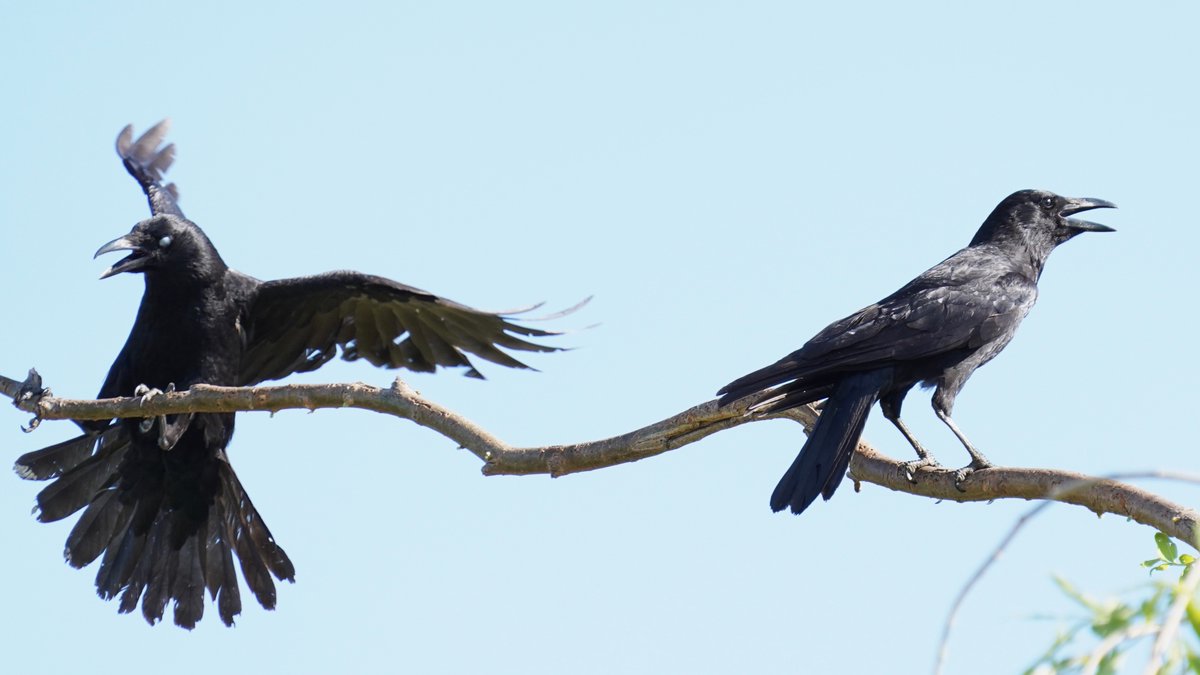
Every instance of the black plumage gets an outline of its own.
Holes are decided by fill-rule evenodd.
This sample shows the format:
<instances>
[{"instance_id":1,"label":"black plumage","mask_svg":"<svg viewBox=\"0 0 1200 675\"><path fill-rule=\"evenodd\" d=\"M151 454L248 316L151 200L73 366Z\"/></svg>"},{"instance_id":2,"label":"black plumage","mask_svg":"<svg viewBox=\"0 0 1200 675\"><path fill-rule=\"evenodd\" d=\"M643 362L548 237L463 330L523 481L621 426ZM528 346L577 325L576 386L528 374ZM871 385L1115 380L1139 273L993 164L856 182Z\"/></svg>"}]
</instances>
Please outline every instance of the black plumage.
<instances>
[{"instance_id":1,"label":"black plumage","mask_svg":"<svg viewBox=\"0 0 1200 675\"><path fill-rule=\"evenodd\" d=\"M1099 199L1068 199L1045 191L1021 190L1004 199L987 218L968 246L922 274L891 295L825 328L798 350L771 365L731 382L718 392L722 406L768 390L770 395L751 409L773 413L826 398L821 415L801 451L772 494L771 509L801 512L819 496L829 499L840 482L857 445L871 406L878 401L885 417L895 425L915 449L920 459L907 464L909 471L936 463L899 418L905 394L917 383L936 387L932 401L935 412L962 442L973 460L956 475L960 483L971 471L988 467L988 461L968 440L951 418L955 398L974 370L991 360L1007 345L1037 297L1037 281L1053 248L1081 233L1113 231L1109 227L1067 216L1090 209L1115 206Z\"/></svg>"},{"instance_id":2,"label":"black plumage","mask_svg":"<svg viewBox=\"0 0 1200 675\"><path fill-rule=\"evenodd\" d=\"M528 367L501 349L546 352L558 350L529 340L558 334L512 322L511 313L485 313L385 278L350 271L264 282L229 268L201 229L179 211L175 186L161 183L174 155L174 146L159 147L168 128L165 120L134 141L129 126L117 138L117 152L148 198L152 216L96 252L131 251L101 278L129 271L145 275L145 293L128 340L113 364L97 397L129 396L146 389L185 389L194 384L248 385L316 369L339 354L346 360L364 359L376 366L430 372L439 367L462 367L469 376L480 377L471 355L514 369ZM132 612L140 603L147 622L161 621L167 602L174 602L174 623L190 629L203 617L205 589L215 601L222 621L229 626L242 608L234 559L251 592L265 609L276 604L275 579L293 581L295 567L279 547L230 466L226 449L234 430L234 414L203 414L81 423L85 435L21 456L14 467L24 479L53 480L37 497L39 521L55 521L84 509L66 542L66 560L78 568L100 559L96 589L105 600L120 596L119 611Z\"/></svg>"}]
</instances>

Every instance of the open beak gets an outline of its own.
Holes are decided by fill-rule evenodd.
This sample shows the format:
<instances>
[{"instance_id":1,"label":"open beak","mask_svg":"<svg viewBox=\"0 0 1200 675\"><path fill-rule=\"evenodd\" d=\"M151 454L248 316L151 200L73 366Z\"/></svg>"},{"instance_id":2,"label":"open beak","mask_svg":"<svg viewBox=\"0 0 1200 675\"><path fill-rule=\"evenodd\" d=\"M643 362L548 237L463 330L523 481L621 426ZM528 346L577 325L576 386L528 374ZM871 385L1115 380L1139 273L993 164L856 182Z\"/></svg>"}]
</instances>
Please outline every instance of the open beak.
<instances>
[{"instance_id":1,"label":"open beak","mask_svg":"<svg viewBox=\"0 0 1200 675\"><path fill-rule=\"evenodd\" d=\"M94 258L104 254L116 251L129 250L133 253L110 267L99 277L103 279L125 272L135 271L143 267L148 259L148 252L128 234L109 242L96 251Z\"/></svg>"},{"instance_id":2,"label":"open beak","mask_svg":"<svg viewBox=\"0 0 1200 675\"><path fill-rule=\"evenodd\" d=\"M1116 208L1115 204L1105 200L1093 198L1070 198L1060 211L1060 215L1068 216L1085 211L1100 208ZM1066 222L1069 227L1080 232L1086 231L1095 232L1114 232L1115 228L1081 219L1067 218Z\"/></svg>"}]
</instances>

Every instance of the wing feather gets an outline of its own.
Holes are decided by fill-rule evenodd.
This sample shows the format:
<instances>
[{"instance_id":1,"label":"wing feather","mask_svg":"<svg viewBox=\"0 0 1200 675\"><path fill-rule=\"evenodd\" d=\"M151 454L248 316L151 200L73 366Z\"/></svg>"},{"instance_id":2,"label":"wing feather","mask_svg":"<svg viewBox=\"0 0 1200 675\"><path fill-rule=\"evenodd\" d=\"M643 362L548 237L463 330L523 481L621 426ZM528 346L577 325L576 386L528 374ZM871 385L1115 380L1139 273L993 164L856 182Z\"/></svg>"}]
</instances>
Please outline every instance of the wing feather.
<instances>
[{"instance_id":1,"label":"wing feather","mask_svg":"<svg viewBox=\"0 0 1200 675\"><path fill-rule=\"evenodd\" d=\"M505 351L551 352L561 349L523 339L555 336L561 333L518 324L510 314L481 311L384 278L353 272L337 272L262 283L248 303L243 321L248 339L240 371L240 384L247 385L317 369L340 352L344 360L364 359L376 366L431 372L440 366L465 368L468 375L478 377L471 355L512 369L529 367ZM581 304L553 315L560 316L578 308Z\"/></svg>"},{"instance_id":2,"label":"wing feather","mask_svg":"<svg viewBox=\"0 0 1200 675\"><path fill-rule=\"evenodd\" d=\"M132 124L123 128L116 139L116 150L126 169L137 181L147 197L152 215L166 214L184 217L178 206L178 192L174 184L162 185L163 176L174 161L175 151L174 143L159 148L170 128L170 119L164 119L143 133L138 139L133 140Z\"/></svg>"},{"instance_id":3,"label":"wing feather","mask_svg":"<svg viewBox=\"0 0 1200 675\"><path fill-rule=\"evenodd\" d=\"M820 390L843 373L869 370L976 347L1008 331L1022 319L1037 294L1033 283L1016 275L1004 275L996 279L986 302L962 287L946 285L936 277L922 278L886 298L826 327L801 348L777 362L732 382L719 392L725 404L786 382L795 382L788 388Z\"/></svg>"}]
</instances>

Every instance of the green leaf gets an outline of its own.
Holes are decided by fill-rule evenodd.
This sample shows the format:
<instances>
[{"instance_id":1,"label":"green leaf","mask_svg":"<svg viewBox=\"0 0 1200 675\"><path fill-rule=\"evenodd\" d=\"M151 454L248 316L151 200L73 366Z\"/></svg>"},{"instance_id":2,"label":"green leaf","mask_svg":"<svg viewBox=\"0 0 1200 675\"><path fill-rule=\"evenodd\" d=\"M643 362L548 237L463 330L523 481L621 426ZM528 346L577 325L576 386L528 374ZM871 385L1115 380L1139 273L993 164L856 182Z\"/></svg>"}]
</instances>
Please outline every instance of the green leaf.
<instances>
[{"instance_id":1,"label":"green leaf","mask_svg":"<svg viewBox=\"0 0 1200 675\"><path fill-rule=\"evenodd\" d=\"M1192 555L1188 554L1181 554L1179 557L1179 561L1185 565L1192 565L1196 559Z\"/></svg>"},{"instance_id":2,"label":"green leaf","mask_svg":"<svg viewBox=\"0 0 1200 675\"><path fill-rule=\"evenodd\" d=\"M1142 562L1141 565L1142 567L1147 568L1153 567L1165 561L1161 557L1160 556L1159 558L1149 559Z\"/></svg>"},{"instance_id":3,"label":"green leaf","mask_svg":"<svg viewBox=\"0 0 1200 675\"><path fill-rule=\"evenodd\" d=\"M1118 675L1117 666L1119 664L1121 655L1119 647L1112 650L1101 659L1097 671L1097 675Z\"/></svg>"},{"instance_id":4,"label":"green leaf","mask_svg":"<svg viewBox=\"0 0 1200 675\"><path fill-rule=\"evenodd\" d=\"M1157 566L1151 570L1151 572L1158 571L1163 571L1169 568L1169 564L1164 563Z\"/></svg>"},{"instance_id":5,"label":"green leaf","mask_svg":"<svg viewBox=\"0 0 1200 675\"><path fill-rule=\"evenodd\" d=\"M1186 611L1187 618L1195 634L1200 638L1200 607L1197 606L1194 600L1187 602Z\"/></svg>"},{"instance_id":6,"label":"green leaf","mask_svg":"<svg viewBox=\"0 0 1200 675\"><path fill-rule=\"evenodd\" d=\"M1106 637L1127 628L1136 614L1135 610L1127 605L1120 603L1113 603L1097 611L1092 620L1092 630L1097 636Z\"/></svg>"},{"instance_id":7,"label":"green leaf","mask_svg":"<svg viewBox=\"0 0 1200 675\"><path fill-rule=\"evenodd\" d=\"M1162 532L1158 532L1154 536L1157 547L1163 558L1167 561L1174 562L1178 555L1178 550L1176 545L1170 537Z\"/></svg>"},{"instance_id":8,"label":"green leaf","mask_svg":"<svg viewBox=\"0 0 1200 675\"><path fill-rule=\"evenodd\" d=\"M1096 602L1087 597L1067 580L1057 575L1053 575L1053 580L1063 593L1089 610L1093 612L1098 612L1102 609Z\"/></svg>"},{"instance_id":9,"label":"green leaf","mask_svg":"<svg viewBox=\"0 0 1200 675\"><path fill-rule=\"evenodd\" d=\"M1164 592L1163 588L1154 588L1154 591L1151 596L1143 600L1138 609L1138 613L1145 622L1150 623L1157 622L1158 615L1161 613L1158 606Z\"/></svg>"}]
</instances>

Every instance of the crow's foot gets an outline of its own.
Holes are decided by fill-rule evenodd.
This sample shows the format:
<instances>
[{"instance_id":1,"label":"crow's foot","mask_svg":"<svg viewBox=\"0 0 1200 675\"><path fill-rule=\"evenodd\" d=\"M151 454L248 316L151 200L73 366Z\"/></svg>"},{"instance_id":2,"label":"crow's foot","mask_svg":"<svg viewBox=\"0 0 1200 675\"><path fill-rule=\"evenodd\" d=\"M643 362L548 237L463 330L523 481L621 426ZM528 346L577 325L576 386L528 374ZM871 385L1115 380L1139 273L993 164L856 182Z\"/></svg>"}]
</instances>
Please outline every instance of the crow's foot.
<instances>
[{"instance_id":1,"label":"crow's foot","mask_svg":"<svg viewBox=\"0 0 1200 675\"><path fill-rule=\"evenodd\" d=\"M169 424L166 415L161 415L155 418L146 418L141 421L139 428L142 433L150 433L156 418L159 425L159 433L158 446L164 450L171 450L186 428L188 422L184 420L182 424ZM176 392L175 383L169 382L165 391L155 388L151 388L144 384L140 384L135 388L134 396L139 396L143 405L148 401L158 396ZM186 420L190 420L190 414Z\"/></svg>"},{"instance_id":2,"label":"crow's foot","mask_svg":"<svg viewBox=\"0 0 1200 675\"><path fill-rule=\"evenodd\" d=\"M977 471L984 470L992 467L993 465L985 460L981 461L977 457L968 465L954 471L955 482L955 486L958 491L963 492L967 491L961 485L966 479Z\"/></svg>"},{"instance_id":3,"label":"crow's foot","mask_svg":"<svg viewBox=\"0 0 1200 675\"><path fill-rule=\"evenodd\" d=\"M927 454L925 456L917 459L900 463L900 470L910 483L916 483L916 471L927 468L931 470L943 469L942 465L931 455Z\"/></svg>"},{"instance_id":4,"label":"crow's foot","mask_svg":"<svg viewBox=\"0 0 1200 675\"><path fill-rule=\"evenodd\" d=\"M156 388L152 388L144 384L140 384L135 387L134 394L135 397L140 397L140 401L143 405L147 402L156 397L162 395L164 391Z\"/></svg>"},{"instance_id":5,"label":"crow's foot","mask_svg":"<svg viewBox=\"0 0 1200 675\"><path fill-rule=\"evenodd\" d=\"M36 410L36 405L41 399L51 395L51 390L42 387L42 378L35 368L30 368L27 377L23 382L13 398L13 405L23 410L33 406ZM41 421L40 415L35 413L35 417L31 419L28 426L21 426L22 431L27 433L31 432L39 426Z\"/></svg>"}]
</instances>

